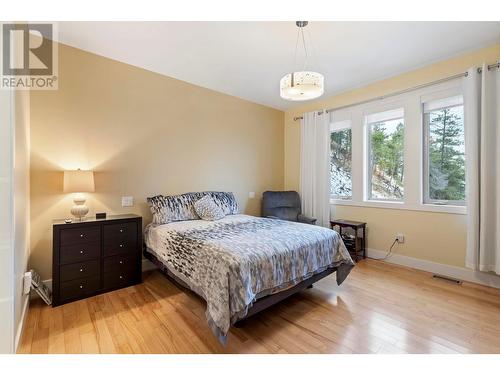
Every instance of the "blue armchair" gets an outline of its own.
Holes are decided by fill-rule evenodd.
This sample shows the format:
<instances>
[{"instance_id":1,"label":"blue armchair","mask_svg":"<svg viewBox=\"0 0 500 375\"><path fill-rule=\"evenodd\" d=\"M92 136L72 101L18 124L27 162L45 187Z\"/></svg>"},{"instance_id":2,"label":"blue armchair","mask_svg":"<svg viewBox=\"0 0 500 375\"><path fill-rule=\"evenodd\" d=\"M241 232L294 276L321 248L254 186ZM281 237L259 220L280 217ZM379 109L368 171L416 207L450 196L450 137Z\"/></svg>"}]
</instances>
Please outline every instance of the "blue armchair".
<instances>
[{"instance_id":1,"label":"blue armchair","mask_svg":"<svg viewBox=\"0 0 500 375\"><path fill-rule=\"evenodd\" d=\"M316 223L316 219L302 215L301 208L301 202L299 194L295 191L267 191L263 193L262 206L262 216L265 217L276 218L284 220L306 223L314 225Z\"/></svg>"}]
</instances>

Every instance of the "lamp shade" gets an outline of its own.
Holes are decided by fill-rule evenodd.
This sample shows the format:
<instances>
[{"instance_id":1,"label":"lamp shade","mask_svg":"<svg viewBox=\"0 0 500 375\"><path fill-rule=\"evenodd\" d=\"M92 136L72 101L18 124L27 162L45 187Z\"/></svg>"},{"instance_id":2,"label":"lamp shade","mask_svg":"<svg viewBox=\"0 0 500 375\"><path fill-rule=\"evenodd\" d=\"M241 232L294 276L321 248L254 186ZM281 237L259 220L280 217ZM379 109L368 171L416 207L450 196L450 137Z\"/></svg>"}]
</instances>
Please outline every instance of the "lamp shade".
<instances>
[{"instance_id":1,"label":"lamp shade","mask_svg":"<svg viewBox=\"0 0 500 375\"><path fill-rule=\"evenodd\" d=\"M324 78L322 74L310 71L298 71L300 72L289 73L282 78L280 82L280 96L284 99L294 101L301 101L313 99L321 96L324 92Z\"/></svg>"},{"instance_id":2,"label":"lamp shade","mask_svg":"<svg viewBox=\"0 0 500 375\"><path fill-rule=\"evenodd\" d=\"M64 184L63 189L65 193L77 192L78 193L91 192L95 192L94 177L93 171L82 170L78 170L64 171Z\"/></svg>"}]
</instances>

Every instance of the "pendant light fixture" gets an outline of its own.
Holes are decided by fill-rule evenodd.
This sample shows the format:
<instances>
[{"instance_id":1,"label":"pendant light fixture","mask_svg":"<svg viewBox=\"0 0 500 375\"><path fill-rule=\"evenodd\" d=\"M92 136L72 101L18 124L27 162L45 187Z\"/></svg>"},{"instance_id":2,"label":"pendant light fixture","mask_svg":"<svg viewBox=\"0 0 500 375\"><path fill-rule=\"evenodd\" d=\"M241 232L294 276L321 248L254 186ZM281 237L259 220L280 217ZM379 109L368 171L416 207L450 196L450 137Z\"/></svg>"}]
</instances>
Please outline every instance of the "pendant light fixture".
<instances>
[{"instance_id":1,"label":"pendant light fixture","mask_svg":"<svg viewBox=\"0 0 500 375\"><path fill-rule=\"evenodd\" d=\"M284 99L294 101L302 101L314 99L320 97L324 92L324 77L322 74L315 72L306 70L307 66L308 54L304 34L304 29L307 25L309 21L297 21L296 24L298 28L295 54L296 58L299 37L301 37L304 50L305 59L302 71L295 72L286 74L280 81L280 96Z\"/></svg>"}]
</instances>

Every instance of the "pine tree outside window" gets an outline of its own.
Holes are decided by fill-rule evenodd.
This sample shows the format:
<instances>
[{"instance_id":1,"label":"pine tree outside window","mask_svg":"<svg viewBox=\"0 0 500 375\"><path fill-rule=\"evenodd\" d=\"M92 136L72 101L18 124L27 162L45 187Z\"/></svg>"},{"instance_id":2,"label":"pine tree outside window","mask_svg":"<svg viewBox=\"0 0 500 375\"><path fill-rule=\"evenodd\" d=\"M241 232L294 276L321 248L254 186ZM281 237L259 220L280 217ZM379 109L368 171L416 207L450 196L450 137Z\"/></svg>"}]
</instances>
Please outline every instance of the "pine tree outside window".
<instances>
[{"instance_id":1,"label":"pine tree outside window","mask_svg":"<svg viewBox=\"0 0 500 375\"><path fill-rule=\"evenodd\" d=\"M423 129L424 133L424 166L423 170L424 192L423 203L430 204L455 205L465 205L465 150L464 127L463 100L461 96L457 96L440 100L424 103Z\"/></svg>"},{"instance_id":2,"label":"pine tree outside window","mask_svg":"<svg viewBox=\"0 0 500 375\"><path fill-rule=\"evenodd\" d=\"M384 112L372 114L366 117L367 127L367 157L367 196L368 200L388 201L404 201L404 109L397 109Z\"/></svg>"}]
</instances>

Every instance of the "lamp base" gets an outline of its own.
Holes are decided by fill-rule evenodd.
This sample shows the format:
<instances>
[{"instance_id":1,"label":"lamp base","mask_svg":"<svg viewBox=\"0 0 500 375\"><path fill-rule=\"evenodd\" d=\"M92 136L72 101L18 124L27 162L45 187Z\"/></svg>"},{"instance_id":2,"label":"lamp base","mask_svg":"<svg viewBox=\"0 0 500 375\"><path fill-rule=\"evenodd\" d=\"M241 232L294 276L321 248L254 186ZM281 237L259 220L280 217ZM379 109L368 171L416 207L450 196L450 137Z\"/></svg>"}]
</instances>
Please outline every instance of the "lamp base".
<instances>
[{"instance_id":1,"label":"lamp base","mask_svg":"<svg viewBox=\"0 0 500 375\"><path fill-rule=\"evenodd\" d=\"M86 202L85 196L82 194L77 194L73 200L75 204L70 211L72 215L76 217L81 221L83 221L83 220L88 213L89 212L89 208L85 205L85 200Z\"/></svg>"}]
</instances>

